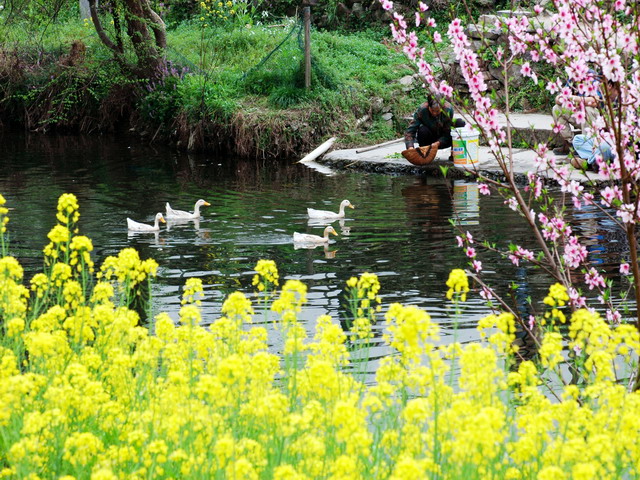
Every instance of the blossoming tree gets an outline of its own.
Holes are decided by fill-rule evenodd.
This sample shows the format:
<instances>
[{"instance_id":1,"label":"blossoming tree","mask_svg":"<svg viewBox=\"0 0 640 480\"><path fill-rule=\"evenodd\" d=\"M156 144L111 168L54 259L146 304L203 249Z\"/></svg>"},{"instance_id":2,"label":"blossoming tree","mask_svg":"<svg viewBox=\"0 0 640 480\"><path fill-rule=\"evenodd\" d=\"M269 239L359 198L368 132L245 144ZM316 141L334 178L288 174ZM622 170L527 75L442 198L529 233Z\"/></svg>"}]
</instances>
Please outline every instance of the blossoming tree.
<instances>
[{"instance_id":1,"label":"blossoming tree","mask_svg":"<svg viewBox=\"0 0 640 480\"><path fill-rule=\"evenodd\" d=\"M607 163L599 153L596 158L599 171L609 179L606 185L587 187L570 178L573 167L557 160L545 144L536 145L536 170L528 173L528 187L521 191L514 177L511 127L500 125L496 108L482 74L478 55L473 49L460 19L453 20L448 26L447 35L469 91L471 101L467 113L480 130L502 170L505 180L501 182L486 178L477 172L481 194L497 191L505 197L505 203L522 217L531 229L536 246L534 250L513 244L501 253L514 264L528 262L543 270L567 289L569 306L574 310L587 305L586 290L595 291L609 322L619 323L626 308L630 307L636 326L640 329L640 274L637 252L636 225L639 220L640 138L640 51L638 33L640 25L640 5L622 0L553 0L553 12L546 12L538 4L529 15L516 12L511 16L496 17L495 26L506 35L507 45L493 49L485 44L504 73L506 115L509 116L509 71L515 66L536 85L556 95L560 104L580 123L586 119L584 104L574 100L571 89L566 86L569 77L580 94L593 94L594 86L589 73L592 68L601 74L600 90L603 106L594 120L586 125L583 134L612 146L613 160ZM554 201L547 193L544 179L551 179L559 185L563 194L562 200L571 201L575 210L596 209L624 232L629 246L627 259L620 262L619 272L628 278L634 304L628 306L626 292L614 300L611 281L607 281L601 272L589 264L587 248L571 223L563 202ZM448 81L438 79L418 39L418 28L439 52L443 49L443 40L425 4L420 2L414 18L409 19L395 10L392 0L380 0L382 7L392 14L391 29L395 40L415 64L427 87L454 101L460 99ZM481 286L481 296L498 302L492 304L516 314L481 278L482 264L478 257L477 242L470 232L461 232L458 241L469 259L472 272ZM556 76L538 79L539 65L551 65ZM529 331L536 319L520 317L520 324ZM553 132L558 133L562 127L555 124Z\"/></svg>"}]
</instances>

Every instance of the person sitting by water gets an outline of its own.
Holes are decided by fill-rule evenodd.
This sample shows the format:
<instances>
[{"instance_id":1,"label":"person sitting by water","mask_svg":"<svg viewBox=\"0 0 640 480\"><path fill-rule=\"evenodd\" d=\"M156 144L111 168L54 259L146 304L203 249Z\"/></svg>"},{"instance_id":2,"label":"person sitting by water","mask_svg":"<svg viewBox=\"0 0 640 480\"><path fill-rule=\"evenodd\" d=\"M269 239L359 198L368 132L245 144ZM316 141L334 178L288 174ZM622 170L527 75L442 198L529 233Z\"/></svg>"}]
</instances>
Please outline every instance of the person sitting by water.
<instances>
[{"instance_id":1,"label":"person sitting by water","mask_svg":"<svg viewBox=\"0 0 640 480\"><path fill-rule=\"evenodd\" d=\"M420 105L414 114L411 122L405 131L405 145L407 149L413 148L417 139L420 147L430 145L431 148L440 149L450 148L452 144L451 127L465 127L465 120L457 119L454 123L453 118L453 109L450 103L446 102L443 96L439 94L429 94L426 102Z\"/></svg>"},{"instance_id":2,"label":"person sitting by water","mask_svg":"<svg viewBox=\"0 0 640 480\"><path fill-rule=\"evenodd\" d=\"M598 165L597 160L599 156L604 162L610 162L613 157L611 147L606 141L598 141L595 137L582 134L574 135L572 145L575 150L576 154L572 159L571 163L576 168L583 168L586 160L586 166L588 170L598 171Z\"/></svg>"}]
</instances>

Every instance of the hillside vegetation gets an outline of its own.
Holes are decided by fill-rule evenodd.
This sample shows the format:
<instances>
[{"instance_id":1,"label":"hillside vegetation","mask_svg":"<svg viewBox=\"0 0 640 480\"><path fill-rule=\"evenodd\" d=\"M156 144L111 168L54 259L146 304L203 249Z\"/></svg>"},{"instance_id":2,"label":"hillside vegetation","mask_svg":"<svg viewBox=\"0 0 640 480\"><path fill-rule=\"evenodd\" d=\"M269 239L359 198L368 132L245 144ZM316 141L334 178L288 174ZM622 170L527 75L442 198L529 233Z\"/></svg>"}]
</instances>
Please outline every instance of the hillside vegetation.
<instances>
[{"instance_id":1,"label":"hillside vegetation","mask_svg":"<svg viewBox=\"0 0 640 480\"><path fill-rule=\"evenodd\" d=\"M179 149L226 152L246 157L266 158L296 155L317 145L330 136L337 136L343 145L365 144L395 138L406 126L406 118L420 101L423 93L417 81L408 87L397 80L415 73L402 53L394 50L385 39L387 26L347 33L321 31L311 28L312 69L311 88L304 88L303 24L297 17L265 18L266 23L210 22L197 18L170 25L167 29L167 71L160 81L140 80L124 71L100 41L90 22L77 20L78 16L69 15L40 26L35 36L30 24L11 22L0 33L0 127L22 126L32 131L103 132L135 132L151 141L172 141Z\"/></svg>"}]
</instances>

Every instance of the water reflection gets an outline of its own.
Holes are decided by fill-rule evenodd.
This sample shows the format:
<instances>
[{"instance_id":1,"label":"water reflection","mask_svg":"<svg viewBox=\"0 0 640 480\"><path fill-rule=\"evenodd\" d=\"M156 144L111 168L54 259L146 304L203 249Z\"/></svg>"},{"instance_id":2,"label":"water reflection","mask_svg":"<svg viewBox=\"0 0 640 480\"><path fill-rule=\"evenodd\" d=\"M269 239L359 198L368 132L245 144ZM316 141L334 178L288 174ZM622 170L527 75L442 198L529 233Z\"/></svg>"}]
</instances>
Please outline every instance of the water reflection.
<instances>
[{"instance_id":1,"label":"water reflection","mask_svg":"<svg viewBox=\"0 0 640 480\"><path fill-rule=\"evenodd\" d=\"M198 233L200 229L200 218L190 219L172 218L170 217L166 219L166 230L170 231L177 228L192 227Z\"/></svg>"},{"instance_id":2,"label":"water reflection","mask_svg":"<svg viewBox=\"0 0 640 480\"><path fill-rule=\"evenodd\" d=\"M459 233L449 220L458 218L458 226L492 242L504 242L507 229L511 240L526 246L531 244L530 232L497 196L478 196L476 184L425 177L402 177L346 172L322 173L302 164L245 160L204 155L180 155L161 148L153 149L124 139L27 136L14 135L0 139L0 170L0 189L10 208L11 253L24 265L26 281L42 267L42 250L55 219L56 200L65 192L75 193L80 202L80 233L92 237L97 265L126 246L138 249L142 258L154 258L161 265L153 288L154 312L167 311L175 320L180 309L180 293L187 278L200 278L204 284L203 317L207 324L219 317L225 296L238 290L252 297L254 268L259 259L275 259L283 281L298 278L308 286L308 303L299 316L311 333L317 316L328 313L337 321L345 317L344 290L347 279L369 271L380 276L384 308L394 302L423 307L442 328L441 342L478 340L476 321L488 312L482 300L471 294L461 317L456 318L444 296L445 283L452 268L465 268L467 260L454 239ZM588 244L591 259L616 278L615 261L628 253L627 243L609 219L594 209L570 210ZM533 270L517 269L501 259L485 263L487 279L506 294L515 278L517 303L525 311L528 296L535 301L546 294L549 278ZM197 220L172 220L155 234L125 234L127 218L150 218L167 203L190 206L201 197L212 203ZM305 207L322 204L337 205L347 197L358 207L346 218L332 221L309 219ZM293 231L316 233L329 223L341 234L330 244L301 247L292 243Z\"/></svg>"},{"instance_id":3,"label":"water reflection","mask_svg":"<svg viewBox=\"0 0 640 480\"><path fill-rule=\"evenodd\" d=\"M294 250L304 249L309 250L314 250L319 247L322 247L324 254L325 258L330 259L334 259L338 250L336 249L331 250L328 244L312 244L298 243L294 243Z\"/></svg>"},{"instance_id":4,"label":"water reflection","mask_svg":"<svg viewBox=\"0 0 640 480\"><path fill-rule=\"evenodd\" d=\"M479 191L477 183L463 180L455 180L453 183L453 207L456 217L456 223L459 225L478 225L479 221Z\"/></svg>"},{"instance_id":5,"label":"water reflection","mask_svg":"<svg viewBox=\"0 0 640 480\"><path fill-rule=\"evenodd\" d=\"M309 218L307 221L307 225L310 227L319 227L329 225L337 221L334 219L315 219ZM351 227L346 225L347 219L342 218L338 219L339 231L340 235L346 236L350 235L351 231Z\"/></svg>"}]
</instances>

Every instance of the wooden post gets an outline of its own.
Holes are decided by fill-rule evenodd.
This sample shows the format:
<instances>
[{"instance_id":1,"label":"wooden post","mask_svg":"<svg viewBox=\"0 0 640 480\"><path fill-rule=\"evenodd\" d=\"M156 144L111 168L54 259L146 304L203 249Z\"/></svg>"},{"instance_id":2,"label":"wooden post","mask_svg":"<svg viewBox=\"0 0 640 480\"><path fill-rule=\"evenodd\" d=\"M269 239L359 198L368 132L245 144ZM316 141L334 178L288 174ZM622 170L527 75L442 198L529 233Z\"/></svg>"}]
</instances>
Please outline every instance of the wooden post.
<instances>
[{"instance_id":1,"label":"wooden post","mask_svg":"<svg viewBox=\"0 0 640 480\"><path fill-rule=\"evenodd\" d=\"M311 65L310 42L310 7L306 6L303 10L304 14L304 46L305 68L305 88L309 89L311 85Z\"/></svg>"}]
</instances>

